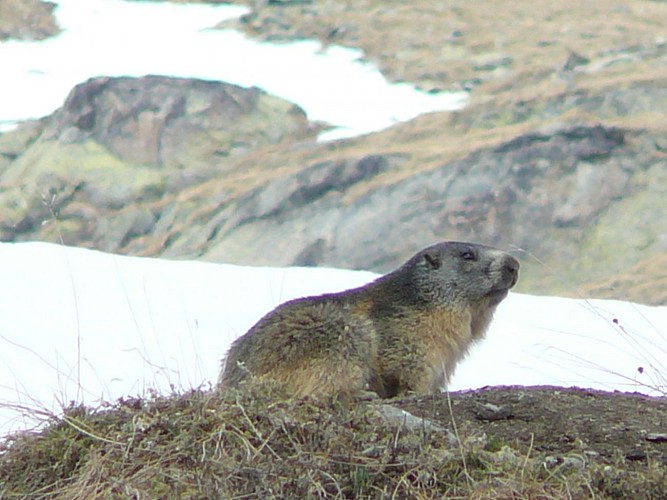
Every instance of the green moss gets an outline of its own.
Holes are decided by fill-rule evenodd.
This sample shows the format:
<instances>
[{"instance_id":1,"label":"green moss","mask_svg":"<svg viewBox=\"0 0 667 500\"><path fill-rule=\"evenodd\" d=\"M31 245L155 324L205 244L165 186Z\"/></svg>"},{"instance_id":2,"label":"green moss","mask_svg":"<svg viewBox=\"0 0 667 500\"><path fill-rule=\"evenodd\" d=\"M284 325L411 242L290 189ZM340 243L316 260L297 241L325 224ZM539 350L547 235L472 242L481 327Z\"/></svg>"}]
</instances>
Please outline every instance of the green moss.
<instances>
[{"instance_id":1,"label":"green moss","mask_svg":"<svg viewBox=\"0 0 667 500\"><path fill-rule=\"evenodd\" d=\"M497 452L501 450L504 444L502 439L498 436L492 436L488 441L485 447L485 450L489 452Z\"/></svg>"},{"instance_id":2,"label":"green moss","mask_svg":"<svg viewBox=\"0 0 667 500\"><path fill-rule=\"evenodd\" d=\"M52 140L37 142L29 148L7 168L3 176L3 182L39 186L44 175L55 176L75 182L89 182L94 185L96 190L104 191L122 186L134 194L138 194L153 186L161 186L163 182L163 174L158 170L140 165L130 165L120 160L101 145L91 140L80 143L65 143Z\"/></svg>"},{"instance_id":3,"label":"green moss","mask_svg":"<svg viewBox=\"0 0 667 500\"><path fill-rule=\"evenodd\" d=\"M614 203L605 214L600 217L597 223L582 242L577 260L572 268L572 276L579 276L579 282L586 282L595 277L622 272L640 260L661 250L664 222L667 218L667 199L662 191L667 180L667 176L663 171L665 165L659 165L646 172L636 172L633 182L641 182L646 185L636 194L630 194Z\"/></svg>"}]
</instances>

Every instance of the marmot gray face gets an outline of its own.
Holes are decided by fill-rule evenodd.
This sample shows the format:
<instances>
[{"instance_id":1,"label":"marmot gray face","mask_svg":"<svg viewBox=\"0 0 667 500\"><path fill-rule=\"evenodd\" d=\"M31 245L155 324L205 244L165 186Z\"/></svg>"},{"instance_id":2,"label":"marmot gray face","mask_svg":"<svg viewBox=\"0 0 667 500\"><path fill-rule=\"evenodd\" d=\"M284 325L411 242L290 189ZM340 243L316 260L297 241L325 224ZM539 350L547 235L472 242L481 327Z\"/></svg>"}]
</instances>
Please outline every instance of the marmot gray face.
<instances>
[{"instance_id":1,"label":"marmot gray face","mask_svg":"<svg viewBox=\"0 0 667 500\"><path fill-rule=\"evenodd\" d=\"M518 279L519 262L509 254L487 246L462 242L446 242L424 249L407 262L403 267L415 269L413 277L418 292L426 300L449 304L487 298L490 305L500 303L507 295L509 289L515 285Z\"/></svg>"},{"instance_id":2,"label":"marmot gray face","mask_svg":"<svg viewBox=\"0 0 667 500\"><path fill-rule=\"evenodd\" d=\"M365 390L372 390L382 397L391 397L413 392L421 394L439 391L446 384L457 363L467 352L472 343L482 338L497 306L518 280L519 262L509 254L487 246L460 242L443 242L422 250L396 270L364 286L342 292L293 300L279 306L265 316L245 334L233 343L225 360L219 381L219 387L240 387L244 382L269 380L283 386L291 397L309 396L346 397Z\"/></svg>"}]
</instances>

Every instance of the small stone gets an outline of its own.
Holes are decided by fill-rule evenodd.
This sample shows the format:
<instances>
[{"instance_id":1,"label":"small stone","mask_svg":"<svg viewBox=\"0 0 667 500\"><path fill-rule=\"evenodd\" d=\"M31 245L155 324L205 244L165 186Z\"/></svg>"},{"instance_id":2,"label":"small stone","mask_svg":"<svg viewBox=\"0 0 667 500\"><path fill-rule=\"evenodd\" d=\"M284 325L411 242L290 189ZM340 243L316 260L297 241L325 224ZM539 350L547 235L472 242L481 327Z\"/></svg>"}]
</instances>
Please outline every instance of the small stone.
<instances>
[{"instance_id":1,"label":"small stone","mask_svg":"<svg viewBox=\"0 0 667 500\"><path fill-rule=\"evenodd\" d=\"M566 61L562 67L563 71L570 71L579 66L587 65L590 62L589 59L583 56L572 51L571 50Z\"/></svg>"},{"instance_id":2,"label":"small stone","mask_svg":"<svg viewBox=\"0 0 667 500\"><path fill-rule=\"evenodd\" d=\"M586 463L584 458L577 456L547 456L544 461L545 466L550 469L558 467L562 470L575 468L578 469L583 469Z\"/></svg>"},{"instance_id":3,"label":"small stone","mask_svg":"<svg viewBox=\"0 0 667 500\"><path fill-rule=\"evenodd\" d=\"M490 403L487 403L483 405L479 405L475 410L475 414L478 419L486 421L492 421L503 420L508 419L512 417L511 411L505 407L500 407Z\"/></svg>"},{"instance_id":4,"label":"small stone","mask_svg":"<svg viewBox=\"0 0 667 500\"><path fill-rule=\"evenodd\" d=\"M406 411L387 404L380 404L377 408L378 414L388 423L401 425L410 431L442 432L446 432L451 442L455 443L456 439L450 432L431 420L413 415Z\"/></svg>"},{"instance_id":5,"label":"small stone","mask_svg":"<svg viewBox=\"0 0 667 500\"><path fill-rule=\"evenodd\" d=\"M637 449L629 451L626 455L626 459L633 461L638 461L647 459L646 458L646 454L641 448L637 448Z\"/></svg>"},{"instance_id":6,"label":"small stone","mask_svg":"<svg viewBox=\"0 0 667 500\"><path fill-rule=\"evenodd\" d=\"M648 433L645 438L647 441L656 442L667 442L667 433Z\"/></svg>"}]
</instances>

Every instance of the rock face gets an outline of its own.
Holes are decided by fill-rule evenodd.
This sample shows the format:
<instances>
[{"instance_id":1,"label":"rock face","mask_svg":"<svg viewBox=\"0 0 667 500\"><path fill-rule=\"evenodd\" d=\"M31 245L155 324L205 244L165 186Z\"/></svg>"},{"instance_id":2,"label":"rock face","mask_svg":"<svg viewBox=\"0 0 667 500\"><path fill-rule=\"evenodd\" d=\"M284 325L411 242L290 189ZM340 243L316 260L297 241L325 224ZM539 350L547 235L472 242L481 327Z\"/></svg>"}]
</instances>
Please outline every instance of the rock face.
<instances>
[{"instance_id":1,"label":"rock face","mask_svg":"<svg viewBox=\"0 0 667 500\"><path fill-rule=\"evenodd\" d=\"M200 80L167 78L159 76L148 76L143 78L97 78L75 87L60 110L53 115L46 133L67 142L79 143L91 140L105 148L121 161L157 167L180 168L207 167L218 164L219 158L250 150L262 144L278 142L287 136L305 136L309 130L304 111L296 106L268 95L256 88L248 89L232 85Z\"/></svg>"},{"instance_id":2,"label":"rock face","mask_svg":"<svg viewBox=\"0 0 667 500\"><path fill-rule=\"evenodd\" d=\"M380 155L347 162L318 163L294 175L253 190L223 208L210 221L201 253L206 259L269 265L320 265L389 271L422 245L441 239L474 240L522 252L528 269L522 276L523 290L551 290L560 283L582 283L581 279L596 281L629 268L638 254L649 255L667 250L667 237L662 222L667 216L667 201L658 194L667 181L663 152L657 144L661 139L646 133L615 128L580 126L526 134L493 148L476 151L466 157L393 184L373 188L373 177L399 169L406 159L400 156ZM172 249L177 254L184 250L175 239ZM640 226L632 219L645 212Z\"/></svg>"},{"instance_id":3,"label":"rock face","mask_svg":"<svg viewBox=\"0 0 667 500\"><path fill-rule=\"evenodd\" d=\"M358 187L368 187L375 176L401 166L401 156L373 155L357 159L319 162L305 168L297 173L273 180L238 197L212 216L204 229L205 241L198 242L201 246L197 249L187 245L190 236L185 234L186 245L181 246L181 239L175 239L166 255L197 252L207 259L231 262L251 262L257 265L289 265L318 265L325 264L346 267L362 266L362 259L369 269L368 258L374 253L385 254L386 248L373 245L364 251L363 240L374 241L375 233L357 233L352 239L340 234L349 228L340 221L355 212L356 206L341 206L341 196ZM355 239L358 243L359 252L366 255L358 260L341 258L341 250L334 251L333 240L351 241Z\"/></svg>"},{"instance_id":4,"label":"rock face","mask_svg":"<svg viewBox=\"0 0 667 500\"><path fill-rule=\"evenodd\" d=\"M152 232L162 198L216 174L212 167L224 170L227 160L262 145L272 144L285 140L310 140L315 132L302 110L292 104L268 95L257 89L206 81L149 76L142 78L97 78L77 86L69 95L63 107L50 116L0 136L0 206L4 215L0 220L0 237L3 241L42 239L95 247L110 251L120 251L129 241Z\"/></svg>"},{"instance_id":5,"label":"rock face","mask_svg":"<svg viewBox=\"0 0 667 500\"><path fill-rule=\"evenodd\" d=\"M57 34L60 30L53 14L55 3L37 0L2 0L0 4L0 40L14 39L33 40L40 40Z\"/></svg>"}]
</instances>

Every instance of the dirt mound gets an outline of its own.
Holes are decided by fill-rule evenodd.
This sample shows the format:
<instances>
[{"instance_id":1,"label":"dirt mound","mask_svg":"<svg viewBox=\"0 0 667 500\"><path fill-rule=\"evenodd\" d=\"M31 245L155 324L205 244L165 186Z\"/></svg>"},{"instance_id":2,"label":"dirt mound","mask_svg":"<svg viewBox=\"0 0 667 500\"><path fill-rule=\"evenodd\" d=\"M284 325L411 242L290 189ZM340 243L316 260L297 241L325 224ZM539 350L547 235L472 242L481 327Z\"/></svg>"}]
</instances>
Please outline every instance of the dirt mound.
<instances>
[{"instance_id":1,"label":"dirt mound","mask_svg":"<svg viewBox=\"0 0 667 500\"><path fill-rule=\"evenodd\" d=\"M18 435L5 441L0 450L0 496L37 495L41 498L140 497L252 497L385 498L406 497L432 498L453 497L478 498L664 498L667 493L667 436L665 429L667 406L664 400L636 395L544 387L530 388L513 387L489 389L423 398L411 398L390 403L441 425L404 426L401 420L385 420L377 410L379 403L369 402L350 407L304 401L288 402L272 400L267 394L229 395L224 400L210 393L197 391L179 396L124 400L107 409L71 407L63 417L36 433Z\"/></svg>"}]
</instances>

